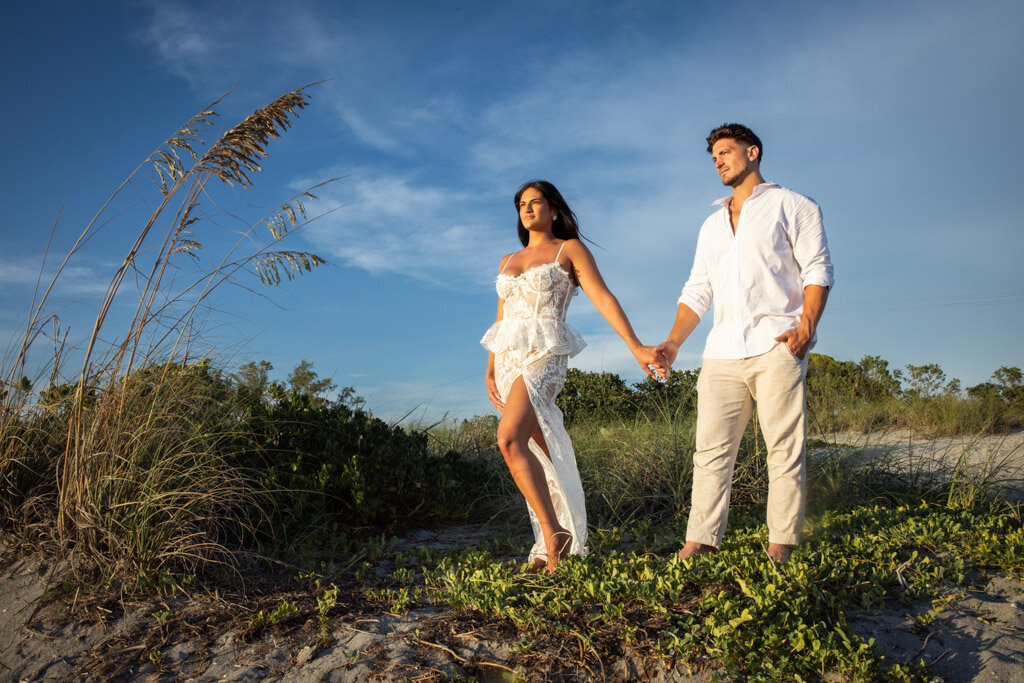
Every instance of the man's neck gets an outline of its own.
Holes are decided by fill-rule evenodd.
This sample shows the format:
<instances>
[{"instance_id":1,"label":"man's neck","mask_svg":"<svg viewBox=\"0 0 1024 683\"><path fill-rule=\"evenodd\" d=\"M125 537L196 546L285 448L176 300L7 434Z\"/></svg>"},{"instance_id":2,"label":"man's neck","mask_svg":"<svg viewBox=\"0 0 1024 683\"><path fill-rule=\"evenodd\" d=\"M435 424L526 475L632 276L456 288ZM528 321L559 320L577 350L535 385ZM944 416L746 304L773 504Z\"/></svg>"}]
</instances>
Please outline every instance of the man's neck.
<instances>
[{"instance_id":1,"label":"man's neck","mask_svg":"<svg viewBox=\"0 0 1024 683\"><path fill-rule=\"evenodd\" d=\"M765 182L759 171L753 171L746 176L739 184L732 186L732 193L731 206L737 211L742 205L751 195L756 187Z\"/></svg>"}]
</instances>

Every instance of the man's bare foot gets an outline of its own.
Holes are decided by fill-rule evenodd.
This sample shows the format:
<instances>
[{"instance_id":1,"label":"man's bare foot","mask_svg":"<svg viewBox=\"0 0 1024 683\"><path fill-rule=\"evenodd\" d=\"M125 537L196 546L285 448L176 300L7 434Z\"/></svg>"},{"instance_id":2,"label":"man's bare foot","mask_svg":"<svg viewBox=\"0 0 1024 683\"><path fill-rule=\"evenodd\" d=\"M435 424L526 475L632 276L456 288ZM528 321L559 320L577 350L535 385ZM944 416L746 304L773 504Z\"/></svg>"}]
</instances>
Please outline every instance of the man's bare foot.
<instances>
[{"instance_id":1,"label":"man's bare foot","mask_svg":"<svg viewBox=\"0 0 1024 683\"><path fill-rule=\"evenodd\" d=\"M678 552L677 557L681 561L700 555L714 552L718 549L713 546L691 541L687 541L682 549Z\"/></svg>"},{"instance_id":2,"label":"man's bare foot","mask_svg":"<svg viewBox=\"0 0 1024 683\"><path fill-rule=\"evenodd\" d=\"M788 561L795 546L773 543L769 543L767 551L768 556L775 564L784 564Z\"/></svg>"}]
</instances>

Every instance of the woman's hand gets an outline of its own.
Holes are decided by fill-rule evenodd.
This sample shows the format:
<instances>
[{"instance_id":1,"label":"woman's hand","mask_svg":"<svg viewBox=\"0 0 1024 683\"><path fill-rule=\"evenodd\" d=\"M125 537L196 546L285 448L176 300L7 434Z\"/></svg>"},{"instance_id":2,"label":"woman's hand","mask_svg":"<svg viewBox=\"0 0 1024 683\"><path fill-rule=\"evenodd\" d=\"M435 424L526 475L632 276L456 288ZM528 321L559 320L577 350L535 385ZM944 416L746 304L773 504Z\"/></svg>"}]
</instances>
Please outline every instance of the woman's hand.
<instances>
[{"instance_id":1,"label":"woman's hand","mask_svg":"<svg viewBox=\"0 0 1024 683\"><path fill-rule=\"evenodd\" d=\"M485 379L487 388L488 398L500 413L503 413L505 407L505 403L501 399L494 377L488 374Z\"/></svg>"}]
</instances>

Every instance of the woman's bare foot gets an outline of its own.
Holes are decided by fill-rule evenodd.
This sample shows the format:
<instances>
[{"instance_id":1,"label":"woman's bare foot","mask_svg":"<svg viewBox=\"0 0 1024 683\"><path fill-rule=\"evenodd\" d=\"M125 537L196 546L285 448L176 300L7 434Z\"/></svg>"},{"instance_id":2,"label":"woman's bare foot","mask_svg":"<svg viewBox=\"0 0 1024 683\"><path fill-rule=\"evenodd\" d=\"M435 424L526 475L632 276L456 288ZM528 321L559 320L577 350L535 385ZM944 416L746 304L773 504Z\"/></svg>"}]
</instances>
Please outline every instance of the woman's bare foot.
<instances>
[{"instance_id":1,"label":"woman's bare foot","mask_svg":"<svg viewBox=\"0 0 1024 683\"><path fill-rule=\"evenodd\" d=\"M788 561L795 546L773 543L769 543L767 551L768 556L775 564L784 564Z\"/></svg>"},{"instance_id":2,"label":"woman's bare foot","mask_svg":"<svg viewBox=\"0 0 1024 683\"><path fill-rule=\"evenodd\" d=\"M573 536L569 531L563 529L554 532L546 538L547 554L535 558L522 568L522 572L528 574L535 574L545 570L552 572L568 555L571 548Z\"/></svg>"},{"instance_id":3,"label":"woman's bare foot","mask_svg":"<svg viewBox=\"0 0 1024 683\"><path fill-rule=\"evenodd\" d=\"M548 550L546 566L547 571L553 572L558 565L569 555L573 539L572 535L568 530L562 529L554 532L544 540Z\"/></svg>"},{"instance_id":4,"label":"woman's bare foot","mask_svg":"<svg viewBox=\"0 0 1024 683\"><path fill-rule=\"evenodd\" d=\"M532 574L538 573L545 569L547 562L545 558L541 557L537 557L523 569L523 573Z\"/></svg>"},{"instance_id":5,"label":"woman's bare foot","mask_svg":"<svg viewBox=\"0 0 1024 683\"><path fill-rule=\"evenodd\" d=\"M691 541L687 541L682 549L678 552L677 557L680 561L685 560L700 555L714 552L718 549L713 546Z\"/></svg>"}]
</instances>

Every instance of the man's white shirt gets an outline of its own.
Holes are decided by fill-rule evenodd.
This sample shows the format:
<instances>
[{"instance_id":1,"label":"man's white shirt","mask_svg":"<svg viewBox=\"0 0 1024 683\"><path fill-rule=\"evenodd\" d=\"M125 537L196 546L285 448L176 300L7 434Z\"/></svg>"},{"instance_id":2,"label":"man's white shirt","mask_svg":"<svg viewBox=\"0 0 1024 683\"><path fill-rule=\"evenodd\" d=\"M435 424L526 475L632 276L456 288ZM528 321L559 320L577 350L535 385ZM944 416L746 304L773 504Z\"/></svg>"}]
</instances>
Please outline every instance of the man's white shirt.
<instances>
[{"instance_id":1,"label":"man's white shirt","mask_svg":"<svg viewBox=\"0 0 1024 683\"><path fill-rule=\"evenodd\" d=\"M704 358L741 359L766 353L776 344L774 338L799 325L803 304L804 288L809 285L833 288L833 270L819 206L810 198L773 183L761 183L743 204L734 235L729 216L729 196L714 202L722 207L706 219L699 233L693 267L679 299L701 318L714 305L714 324L704 348Z\"/></svg>"}]
</instances>

